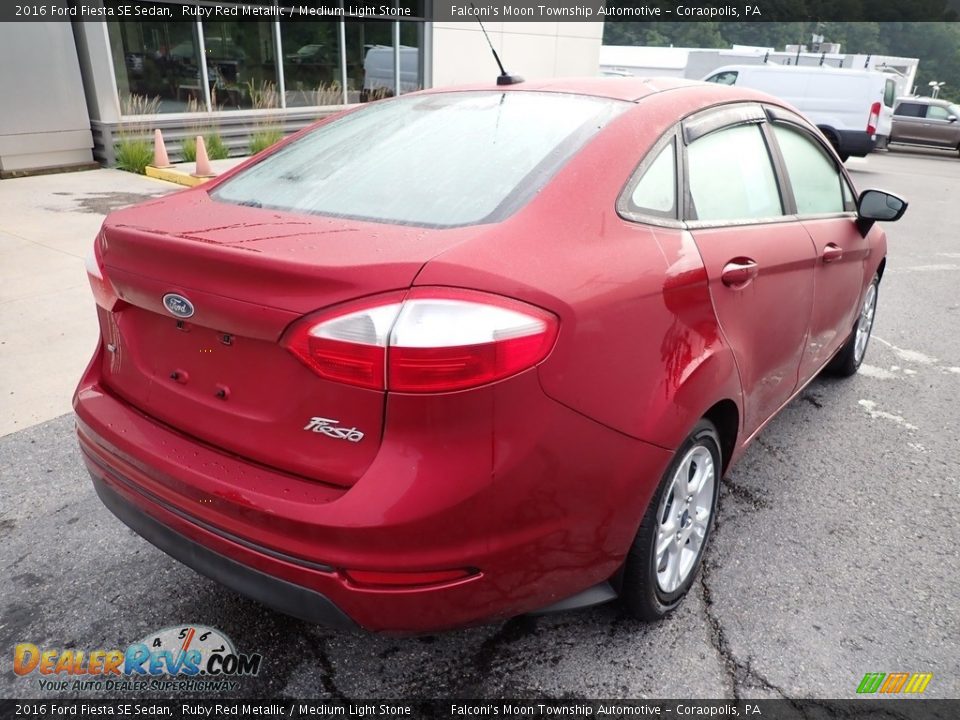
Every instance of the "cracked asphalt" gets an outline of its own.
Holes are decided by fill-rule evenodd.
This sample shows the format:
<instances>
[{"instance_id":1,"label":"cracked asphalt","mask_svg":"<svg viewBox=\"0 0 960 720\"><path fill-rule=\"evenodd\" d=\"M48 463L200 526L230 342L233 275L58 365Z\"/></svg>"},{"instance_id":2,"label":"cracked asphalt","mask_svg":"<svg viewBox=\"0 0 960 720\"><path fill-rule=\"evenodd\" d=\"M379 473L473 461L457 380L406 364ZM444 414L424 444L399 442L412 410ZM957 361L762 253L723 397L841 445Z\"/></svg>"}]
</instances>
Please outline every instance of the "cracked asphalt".
<instances>
[{"instance_id":1,"label":"cracked asphalt","mask_svg":"<svg viewBox=\"0 0 960 720\"><path fill-rule=\"evenodd\" d=\"M264 669L234 694L244 697L329 697L796 698L851 698L865 672L933 672L926 697L960 698L960 498L960 415L957 404L960 393L960 244L958 240L960 161L955 154L898 151L849 162L857 188L878 187L900 193L911 201L903 221L888 225L889 261L881 288L876 325L863 372L848 381L817 379L769 426L723 483L717 527L699 581L676 614L655 625L628 619L616 605L424 637L403 639L332 631L283 617L220 587L170 559L121 525L97 500L80 462L69 414L0 438L0 697L46 697L34 678L17 678L12 671L12 646L25 641L48 647L88 649L121 647L159 628L194 622L222 629L242 652L262 652Z\"/></svg>"}]
</instances>

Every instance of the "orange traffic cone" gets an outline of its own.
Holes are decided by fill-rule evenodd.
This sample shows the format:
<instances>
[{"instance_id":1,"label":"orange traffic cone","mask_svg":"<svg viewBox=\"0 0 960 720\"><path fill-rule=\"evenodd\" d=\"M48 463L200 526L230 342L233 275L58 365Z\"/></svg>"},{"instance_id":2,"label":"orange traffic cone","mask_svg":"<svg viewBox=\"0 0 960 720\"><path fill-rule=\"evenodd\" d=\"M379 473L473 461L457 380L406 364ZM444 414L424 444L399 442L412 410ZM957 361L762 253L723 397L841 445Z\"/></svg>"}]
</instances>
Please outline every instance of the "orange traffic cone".
<instances>
[{"instance_id":1,"label":"orange traffic cone","mask_svg":"<svg viewBox=\"0 0 960 720\"><path fill-rule=\"evenodd\" d=\"M157 168L168 168L172 167L168 157L163 138L162 133L160 129L156 129L154 135L154 156L151 166Z\"/></svg>"},{"instance_id":2,"label":"orange traffic cone","mask_svg":"<svg viewBox=\"0 0 960 720\"><path fill-rule=\"evenodd\" d=\"M195 172L191 174L193 177L204 178L215 177L216 173L213 172L205 147L203 136L197 136L196 141L196 167Z\"/></svg>"}]
</instances>

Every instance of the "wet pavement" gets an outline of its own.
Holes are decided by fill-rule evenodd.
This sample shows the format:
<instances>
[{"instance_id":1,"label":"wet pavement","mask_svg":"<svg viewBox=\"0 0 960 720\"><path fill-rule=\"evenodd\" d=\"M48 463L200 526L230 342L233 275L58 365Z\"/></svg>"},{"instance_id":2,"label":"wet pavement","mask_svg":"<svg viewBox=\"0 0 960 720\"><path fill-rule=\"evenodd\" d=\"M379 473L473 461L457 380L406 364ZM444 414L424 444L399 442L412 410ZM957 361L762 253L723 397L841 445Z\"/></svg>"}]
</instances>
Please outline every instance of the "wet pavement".
<instances>
[{"instance_id":1,"label":"wet pavement","mask_svg":"<svg viewBox=\"0 0 960 720\"><path fill-rule=\"evenodd\" d=\"M677 613L651 626L627 618L616 605L418 638L396 638L326 630L281 616L222 588L172 560L129 531L100 504L81 465L69 414L0 437L0 654L0 697L51 697L33 678L18 678L11 671L12 648L19 641L46 647L89 649L121 647L160 628L197 623L221 629L243 651L263 654L263 670L229 695L244 697L636 697L851 697L865 672L933 672L927 697L960 697L960 552L960 473L956 461L960 431L960 246L958 242L960 163L955 154L896 152L847 163L859 188L877 187L904 194L912 204L902 222L888 225L889 259L880 294L876 325L862 373L850 380L815 380L762 434L723 483L718 522L699 581Z\"/></svg>"}]
</instances>

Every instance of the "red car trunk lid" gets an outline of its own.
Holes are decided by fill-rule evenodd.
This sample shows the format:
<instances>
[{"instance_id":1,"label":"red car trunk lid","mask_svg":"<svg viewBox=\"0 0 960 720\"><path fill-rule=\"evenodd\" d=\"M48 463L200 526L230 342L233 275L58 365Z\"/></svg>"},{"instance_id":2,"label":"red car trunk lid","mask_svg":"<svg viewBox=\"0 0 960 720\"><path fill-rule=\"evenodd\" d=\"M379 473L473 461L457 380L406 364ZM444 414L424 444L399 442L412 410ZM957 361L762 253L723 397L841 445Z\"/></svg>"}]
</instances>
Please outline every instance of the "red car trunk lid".
<instances>
[{"instance_id":1,"label":"red car trunk lid","mask_svg":"<svg viewBox=\"0 0 960 720\"><path fill-rule=\"evenodd\" d=\"M126 306L112 314L101 309L101 327L106 345L104 379L112 390L145 413L182 432L221 449L259 463L340 486L349 486L363 474L379 448L384 414L384 393L323 380L278 343L288 325L305 314L370 294L409 287L423 264L431 257L465 239L465 230L433 230L291 214L214 202L202 191L185 192L111 215L104 224L98 252L105 274ZM163 298L172 293L189 300L194 314L178 319L164 305Z\"/></svg>"}]
</instances>

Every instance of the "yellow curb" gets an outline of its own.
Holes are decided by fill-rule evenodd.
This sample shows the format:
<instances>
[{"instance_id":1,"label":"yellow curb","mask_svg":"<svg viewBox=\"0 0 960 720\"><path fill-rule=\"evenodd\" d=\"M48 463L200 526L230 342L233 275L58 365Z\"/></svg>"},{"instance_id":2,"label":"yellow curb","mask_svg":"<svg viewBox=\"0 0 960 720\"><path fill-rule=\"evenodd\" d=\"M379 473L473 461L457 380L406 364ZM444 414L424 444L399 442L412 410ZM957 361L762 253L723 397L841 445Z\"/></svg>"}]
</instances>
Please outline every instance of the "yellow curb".
<instances>
[{"instance_id":1,"label":"yellow curb","mask_svg":"<svg viewBox=\"0 0 960 720\"><path fill-rule=\"evenodd\" d=\"M153 166L148 165L145 170L146 176L176 184L189 187L193 187L203 183L210 178L196 177L188 173L175 169L158 168Z\"/></svg>"}]
</instances>

